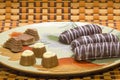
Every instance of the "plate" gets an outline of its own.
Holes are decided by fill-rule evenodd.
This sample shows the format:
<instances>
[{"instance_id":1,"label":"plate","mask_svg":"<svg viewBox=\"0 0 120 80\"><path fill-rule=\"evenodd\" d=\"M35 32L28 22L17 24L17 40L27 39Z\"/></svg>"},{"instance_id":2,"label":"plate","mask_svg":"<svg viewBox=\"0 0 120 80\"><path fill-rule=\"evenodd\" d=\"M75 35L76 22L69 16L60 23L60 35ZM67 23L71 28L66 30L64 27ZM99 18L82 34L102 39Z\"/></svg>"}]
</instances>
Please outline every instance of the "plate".
<instances>
[{"instance_id":1,"label":"plate","mask_svg":"<svg viewBox=\"0 0 120 80\"><path fill-rule=\"evenodd\" d=\"M91 74L95 72L102 71L107 69L112 68L112 67L120 64L120 59L118 58L113 58L97 60L86 61L76 62L73 57L73 53L71 50L70 45L66 45L59 42L58 39L59 34L64 31L71 28L76 27L76 25L83 25L88 24L90 23L70 22L44 22L46 23L41 23L29 25L21 27L17 27L17 28L6 31L2 33L0 33L0 63L6 66L15 70L16 70L28 73L39 75L51 75L55 76L68 75L82 75ZM21 53L13 53L6 49L2 47L2 44L10 37L9 34L11 34L13 32L24 32L24 31L29 28L36 28L38 31L40 38L41 39L37 42L42 42L46 45L47 51L51 51L57 54L58 59L59 63L60 64L56 67L52 68L43 68L41 65L41 58L35 58L37 59L37 63L35 65L31 66L22 66L19 64L19 60ZM115 29L100 25L103 31L103 33L112 33L120 37L120 31L119 31Z\"/></svg>"}]
</instances>

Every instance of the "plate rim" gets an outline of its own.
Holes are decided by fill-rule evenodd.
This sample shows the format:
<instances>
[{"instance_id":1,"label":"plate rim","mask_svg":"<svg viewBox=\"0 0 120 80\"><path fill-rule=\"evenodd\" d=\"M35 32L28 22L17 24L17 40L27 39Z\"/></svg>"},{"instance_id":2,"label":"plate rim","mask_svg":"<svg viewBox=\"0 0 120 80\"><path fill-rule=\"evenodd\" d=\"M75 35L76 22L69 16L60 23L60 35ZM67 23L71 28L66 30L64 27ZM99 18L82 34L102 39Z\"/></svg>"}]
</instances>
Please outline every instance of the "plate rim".
<instances>
[{"instance_id":1,"label":"plate rim","mask_svg":"<svg viewBox=\"0 0 120 80\"><path fill-rule=\"evenodd\" d=\"M62 75L67 76L71 75L69 76L74 75L79 75L86 74L87 72L87 74L96 72L101 71L105 71L103 70L111 68L120 64L120 61L115 63L116 62L111 63L115 65L111 65L105 66L101 68L88 71L80 72L64 73L59 74L61 73L57 74L56 72L55 74L51 73L53 74L49 73L36 72L24 70L20 68L20 69L13 67L10 66L0 61L0 65L1 64L14 70L15 70L28 73L32 74L41 75L45 75L50 76L48 75L53 76L62 76L60 75L64 76ZM12 28L14 29L23 27L31 25L40 24L42 23L35 23L33 24L25 25L20 27ZM58 22L42 22L45 23L60 23ZM77 22L80 23L87 23L90 24L88 22ZM9 31L8 29L7 31L1 32L3 33ZM64 23L66 23L65 21ZM1 34L1 33L0 32L0 34Z\"/></svg>"},{"instance_id":2,"label":"plate rim","mask_svg":"<svg viewBox=\"0 0 120 80\"><path fill-rule=\"evenodd\" d=\"M0 62L0 64L1 64L6 67L13 70L22 72L23 74L25 72L27 74L33 74L39 76L59 76L57 77L64 76L78 76L76 75L81 76L85 76L86 75L97 74L95 73L99 74L100 72L104 72L109 70L120 66L120 62L110 66L108 65L109 66L105 66L101 68L87 71L81 72L72 73L68 73L56 74L58 73L54 74L48 73L36 72L24 70L13 67L12 67ZM112 62L112 64L113 64L113 63Z\"/></svg>"}]
</instances>

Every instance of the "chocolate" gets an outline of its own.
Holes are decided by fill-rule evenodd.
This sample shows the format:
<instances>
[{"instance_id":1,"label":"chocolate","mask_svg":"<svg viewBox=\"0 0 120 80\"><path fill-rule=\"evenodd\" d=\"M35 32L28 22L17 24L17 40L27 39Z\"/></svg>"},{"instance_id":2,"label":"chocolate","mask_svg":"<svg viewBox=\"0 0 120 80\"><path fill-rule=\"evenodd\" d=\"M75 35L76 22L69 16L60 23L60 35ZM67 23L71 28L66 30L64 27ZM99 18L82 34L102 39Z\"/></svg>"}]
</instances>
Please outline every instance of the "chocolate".
<instances>
[{"instance_id":1,"label":"chocolate","mask_svg":"<svg viewBox=\"0 0 120 80\"><path fill-rule=\"evenodd\" d=\"M37 30L35 29L27 29L24 33L19 35L15 37L13 37L9 39L4 43L3 47L10 49L12 52L18 52L22 51L22 46L30 45L31 44L35 43L35 41L39 40L39 36Z\"/></svg>"},{"instance_id":2,"label":"chocolate","mask_svg":"<svg viewBox=\"0 0 120 80\"><path fill-rule=\"evenodd\" d=\"M33 36L26 34L22 34L19 36L17 37L22 41L22 45L29 45L34 43L35 42L35 38Z\"/></svg>"},{"instance_id":3,"label":"chocolate","mask_svg":"<svg viewBox=\"0 0 120 80\"><path fill-rule=\"evenodd\" d=\"M107 42L118 42L119 40L120 39L116 36L112 34L107 33L104 33L100 34L96 34L87 36L83 36L76 39L71 42L71 45L72 49L73 49L78 46L80 46L84 44L94 43Z\"/></svg>"},{"instance_id":4,"label":"chocolate","mask_svg":"<svg viewBox=\"0 0 120 80\"><path fill-rule=\"evenodd\" d=\"M35 42L35 38L33 36L25 34L22 34L17 37L13 37L9 39L4 43L3 47L10 49L12 52L18 52L22 51L23 44L24 45L29 45L34 43Z\"/></svg>"},{"instance_id":5,"label":"chocolate","mask_svg":"<svg viewBox=\"0 0 120 80\"><path fill-rule=\"evenodd\" d=\"M42 63L41 63L44 68L52 68L58 66L58 62L57 55L51 52L47 52L43 54Z\"/></svg>"},{"instance_id":6,"label":"chocolate","mask_svg":"<svg viewBox=\"0 0 120 80\"><path fill-rule=\"evenodd\" d=\"M36 62L35 56L33 52L29 50L25 50L22 54L20 59L20 63L19 61L20 65L25 66L31 66L35 64Z\"/></svg>"},{"instance_id":7,"label":"chocolate","mask_svg":"<svg viewBox=\"0 0 120 80\"><path fill-rule=\"evenodd\" d=\"M42 58L44 53L46 52L46 48L44 44L42 43L37 43L33 45L32 50L37 58Z\"/></svg>"},{"instance_id":8,"label":"chocolate","mask_svg":"<svg viewBox=\"0 0 120 80\"><path fill-rule=\"evenodd\" d=\"M114 57L120 57L120 42L104 42L102 43L95 43L91 44L83 45L76 47L73 51L75 54L75 60L81 61L82 60L97 59L109 58Z\"/></svg>"},{"instance_id":9,"label":"chocolate","mask_svg":"<svg viewBox=\"0 0 120 80\"><path fill-rule=\"evenodd\" d=\"M102 28L101 30L100 26L93 24L89 24L87 25L76 27L72 29L67 30L61 33L59 37L59 41L66 44L70 44L73 40L79 37L89 35L95 34L102 33Z\"/></svg>"},{"instance_id":10,"label":"chocolate","mask_svg":"<svg viewBox=\"0 0 120 80\"><path fill-rule=\"evenodd\" d=\"M13 52L18 52L22 51L22 44L21 40L17 37L11 37L13 38L9 38L4 44L3 47L9 49Z\"/></svg>"},{"instance_id":11,"label":"chocolate","mask_svg":"<svg viewBox=\"0 0 120 80\"><path fill-rule=\"evenodd\" d=\"M37 31L37 29L33 28L35 29L28 29L23 33L33 36L35 39L35 41L39 40L39 35Z\"/></svg>"}]
</instances>

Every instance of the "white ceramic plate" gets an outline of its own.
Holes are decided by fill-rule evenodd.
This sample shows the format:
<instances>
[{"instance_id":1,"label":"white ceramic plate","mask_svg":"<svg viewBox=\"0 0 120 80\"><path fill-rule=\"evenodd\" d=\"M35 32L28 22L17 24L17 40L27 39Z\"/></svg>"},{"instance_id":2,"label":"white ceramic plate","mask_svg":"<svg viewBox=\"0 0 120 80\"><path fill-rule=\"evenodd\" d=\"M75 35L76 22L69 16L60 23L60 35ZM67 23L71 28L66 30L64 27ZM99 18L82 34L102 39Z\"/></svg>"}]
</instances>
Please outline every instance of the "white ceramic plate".
<instances>
[{"instance_id":1,"label":"white ceramic plate","mask_svg":"<svg viewBox=\"0 0 120 80\"><path fill-rule=\"evenodd\" d=\"M60 60L59 63L61 64L58 66L53 68L47 69L41 67L41 59L38 59L37 57L37 61L36 65L32 66L22 66L19 64L19 60L10 60L11 57L6 55L6 56L1 54L2 53L12 54L16 56L17 56L17 53L12 53L7 50L3 51L0 51L0 59L0 63L11 68L15 70L17 70L29 73L40 75L73 75L82 74L91 73L104 70L108 68L110 68L116 65L120 64L120 59L118 58L114 58L106 59L96 60L88 62L78 62L80 63L73 61L75 60L70 57L73 57L73 53L70 48L70 45L65 45L58 42L58 37L60 33L75 26L72 22L46 22L44 23L34 24L21 27L20 27L6 31L2 33L0 33L0 42L1 46L10 36L8 35L11 34L13 32L24 32L26 29L31 28L36 28L38 31L40 38L41 39L37 42L42 42L46 44L47 47L46 47L48 51L51 51L57 54L57 55ZM103 32L108 33L110 32L120 37L120 31L104 26L99 25L102 27ZM78 25L83 25L88 24L90 23L86 23L74 22ZM1 49L2 47L2 46L0 47Z\"/></svg>"}]
</instances>

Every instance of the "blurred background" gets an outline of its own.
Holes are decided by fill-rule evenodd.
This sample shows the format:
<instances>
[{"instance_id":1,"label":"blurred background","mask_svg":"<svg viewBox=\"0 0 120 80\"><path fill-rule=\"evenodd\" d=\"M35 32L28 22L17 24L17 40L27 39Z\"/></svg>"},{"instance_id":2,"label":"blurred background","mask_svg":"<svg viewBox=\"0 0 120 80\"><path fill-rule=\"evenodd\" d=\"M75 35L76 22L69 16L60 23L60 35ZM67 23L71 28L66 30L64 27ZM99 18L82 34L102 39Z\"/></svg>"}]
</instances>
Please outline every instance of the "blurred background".
<instances>
[{"instance_id":1,"label":"blurred background","mask_svg":"<svg viewBox=\"0 0 120 80\"><path fill-rule=\"evenodd\" d=\"M16 27L25 25L34 23L47 22L69 21L86 22L96 23L104 25L111 27L114 27L120 30L120 0L0 0L0 31L7 30Z\"/></svg>"}]
</instances>

